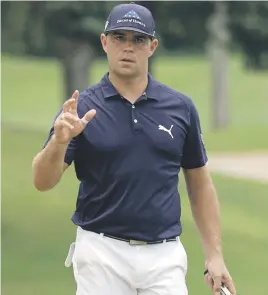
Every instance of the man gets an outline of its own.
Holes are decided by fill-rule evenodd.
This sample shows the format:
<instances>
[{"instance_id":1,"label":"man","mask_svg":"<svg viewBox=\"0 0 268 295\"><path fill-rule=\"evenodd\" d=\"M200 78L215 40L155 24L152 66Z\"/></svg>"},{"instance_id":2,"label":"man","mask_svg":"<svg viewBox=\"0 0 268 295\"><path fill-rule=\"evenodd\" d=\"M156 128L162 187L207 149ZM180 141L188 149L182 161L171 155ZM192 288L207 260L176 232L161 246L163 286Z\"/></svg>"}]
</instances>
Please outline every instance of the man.
<instances>
[{"instance_id":1,"label":"man","mask_svg":"<svg viewBox=\"0 0 268 295\"><path fill-rule=\"evenodd\" d=\"M149 10L139 5L133 3L117 5L111 12L106 23L104 32L101 36L101 44L108 57L109 71L100 82L80 93L76 90L71 98L65 102L62 109L57 115L44 148L33 160L34 184L38 190L45 191L54 187L60 180L65 170L74 161L77 177L80 182L77 204L72 220L78 226L76 240L70 252L77 284L77 295L105 295L109 294L124 295L140 294L147 295L187 295L187 290L185 279L187 268L187 256L179 237L182 231L180 220L180 197L177 188L179 170L183 168L194 218L200 233L205 256L206 279L214 294L219 294L219 289L222 281L234 295L234 286L225 265L221 248L218 199L206 165L207 157L202 141L200 125L197 111L191 100L182 94L154 80L148 72L148 59L157 48L158 42L155 38L155 27L153 18Z\"/></svg>"}]
</instances>

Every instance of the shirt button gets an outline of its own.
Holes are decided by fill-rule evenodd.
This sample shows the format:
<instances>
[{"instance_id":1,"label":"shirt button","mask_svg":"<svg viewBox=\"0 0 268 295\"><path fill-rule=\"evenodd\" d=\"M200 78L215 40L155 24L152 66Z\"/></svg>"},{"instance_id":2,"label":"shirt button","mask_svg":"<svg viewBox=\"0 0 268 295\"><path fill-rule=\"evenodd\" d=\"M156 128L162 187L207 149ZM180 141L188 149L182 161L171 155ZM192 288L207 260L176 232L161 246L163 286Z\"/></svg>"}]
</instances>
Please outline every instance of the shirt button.
<instances>
[{"instance_id":1,"label":"shirt button","mask_svg":"<svg viewBox=\"0 0 268 295\"><path fill-rule=\"evenodd\" d=\"M134 119L134 123L137 123L138 122L137 119Z\"/></svg>"},{"instance_id":2,"label":"shirt button","mask_svg":"<svg viewBox=\"0 0 268 295\"><path fill-rule=\"evenodd\" d=\"M132 106L133 110L135 107L133 104Z\"/></svg>"}]
</instances>

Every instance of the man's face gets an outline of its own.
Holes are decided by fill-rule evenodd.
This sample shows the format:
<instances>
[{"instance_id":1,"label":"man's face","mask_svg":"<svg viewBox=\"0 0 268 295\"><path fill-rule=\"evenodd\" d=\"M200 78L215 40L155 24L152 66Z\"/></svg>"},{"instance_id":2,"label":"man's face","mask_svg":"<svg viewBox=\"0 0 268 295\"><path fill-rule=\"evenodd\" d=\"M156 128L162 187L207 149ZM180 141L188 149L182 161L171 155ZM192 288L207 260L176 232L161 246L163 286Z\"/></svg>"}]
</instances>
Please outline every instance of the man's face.
<instances>
[{"instance_id":1,"label":"man's face","mask_svg":"<svg viewBox=\"0 0 268 295\"><path fill-rule=\"evenodd\" d=\"M155 39L153 40L148 36L141 33L123 30L119 30L107 34L107 35L101 34L101 40L103 48L107 55L110 70L120 76L129 77L137 77L147 72L148 68L148 58L152 56L159 42Z\"/></svg>"}]
</instances>

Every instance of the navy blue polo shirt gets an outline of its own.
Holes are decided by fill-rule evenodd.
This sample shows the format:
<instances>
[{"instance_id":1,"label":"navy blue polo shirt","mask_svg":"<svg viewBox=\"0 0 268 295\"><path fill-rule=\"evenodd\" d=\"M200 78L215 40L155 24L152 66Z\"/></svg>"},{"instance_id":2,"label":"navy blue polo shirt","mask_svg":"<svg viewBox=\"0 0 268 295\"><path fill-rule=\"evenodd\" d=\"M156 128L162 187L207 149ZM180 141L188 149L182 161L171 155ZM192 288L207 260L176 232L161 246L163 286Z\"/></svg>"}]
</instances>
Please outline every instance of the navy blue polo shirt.
<instances>
[{"instance_id":1,"label":"navy blue polo shirt","mask_svg":"<svg viewBox=\"0 0 268 295\"><path fill-rule=\"evenodd\" d=\"M81 119L89 109L96 109L96 116L89 123L81 134L72 139L66 152L65 161L69 165L74 162L76 174L80 183L75 211L72 218L73 222L84 229L119 237L147 241L159 240L180 235L182 230L180 219L181 215L180 196L178 190L178 174L181 168L190 169L204 166L207 160L206 152L202 140L201 131L198 113L191 99L180 93L156 81L149 75L148 87L142 96L133 104L121 97L110 82L107 73L100 82L81 93L78 99L78 114ZM52 127L49 138L54 133Z\"/></svg>"}]
</instances>

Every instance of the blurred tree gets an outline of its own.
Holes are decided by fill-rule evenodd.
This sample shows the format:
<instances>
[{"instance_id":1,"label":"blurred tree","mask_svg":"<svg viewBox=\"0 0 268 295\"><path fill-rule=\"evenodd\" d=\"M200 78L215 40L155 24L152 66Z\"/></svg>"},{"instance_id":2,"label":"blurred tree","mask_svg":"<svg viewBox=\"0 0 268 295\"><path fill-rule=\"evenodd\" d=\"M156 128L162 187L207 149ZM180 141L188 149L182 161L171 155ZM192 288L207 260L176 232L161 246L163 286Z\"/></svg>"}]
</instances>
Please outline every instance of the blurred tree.
<instances>
[{"instance_id":1,"label":"blurred tree","mask_svg":"<svg viewBox=\"0 0 268 295\"><path fill-rule=\"evenodd\" d=\"M39 2L33 1L28 3L29 8L26 16L27 18L23 30L23 38L25 46L25 53L31 55L44 57L47 56L54 56L53 52L47 52L47 41L44 34L46 13L46 2L41 1Z\"/></svg>"},{"instance_id":2,"label":"blurred tree","mask_svg":"<svg viewBox=\"0 0 268 295\"><path fill-rule=\"evenodd\" d=\"M268 2L253 1L251 2L244 2L242 6L240 2L230 2L230 9L231 29L233 38L238 45L242 50L245 56L245 64L247 68L258 69L268 69Z\"/></svg>"},{"instance_id":3,"label":"blurred tree","mask_svg":"<svg viewBox=\"0 0 268 295\"><path fill-rule=\"evenodd\" d=\"M61 62L64 73L65 85L65 99L71 96L75 89L81 91L89 86L89 72L94 60L96 56L96 45L100 42L99 37L104 27L103 16L101 19L100 15L104 12L100 10L105 6L100 6L95 2L72 2L68 3L62 2L62 5L47 2L47 17L45 20L45 27L48 45L59 59Z\"/></svg>"},{"instance_id":4,"label":"blurred tree","mask_svg":"<svg viewBox=\"0 0 268 295\"><path fill-rule=\"evenodd\" d=\"M1 46L2 52L8 52L14 54L23 54L25 51L25 43L23 39L23 32L27 21L27 17L30 6L30 2L11 2L5 1L1 3ZM16 16L16 18L13 17Z\"/></svg>"},{"instance_id":5,"label":"blurred tree","mask_svg":"<svg viewBox=\"0 0 268 295\"><path fill-rule=\"evenodd\" d=\"M24 2L12 1L5 1L1 3L2 31L2 52L10 52L16 54L25 54L46 57L57 57L61 62L64 73L66 89L64 99L68 98L76 88L83 89L91 83L89 75L90 67L97 56L105 56L100 44L99 36L103 29L106 18L111 8L120 2L100 1L28 1ZM166 51L174 51L177 55L179 50L187 53L204 51L209 32L206 28L206 23L213 10L214 2L182 1L140 1L136 2L145 5L152 11L156 21L157 35ZM229 5L230 27L233 38L232 45L237 44L242 48L249 66L257 68L265 67L265 59L268 54L268 2L237 2L231 1ZM152 72L152 58L149 65ZM157 52L161 52L161 45Z\"/></svg>"},{"instance_id":6,"label":"blurred tree","mask_svg":"<svg viewBox=\"0 0 268 295\"><path fill-rule=\"evenodd\" d=\"M227 79L228 75L227 71L228 59L228 50L230 38L230 34L228 28L228 6L227 2L216 1L214 4L215 6L215 11L208 20L207 26L210 33L210 37L208 43L208 48L209 54L211 58L212 74L211 80L212 84L212 124L213 128L220 128L227 127L229 122L228 103L228 84Z\"/></svg>"},{"instance_id":7,"label":"blurred tree","mask_svg":"<svg viewBox=\"0 0 268 295\"><path fill-rule=\"evenodd\" d=\"M75 89L82 90L88 87L90 83L89 74L90 68L96 56L104 54L101 48L99 36L104 27L105 19L112 3L106 2L88 2L78 1L74 2L30 1L28 2L3 2L1 14L3 22L2 47L4 51L9 52L47 57L55 57L59 59L62 65L65 89L64 100L70 97Z\"/></svg>"},{"instance_id":8,"label":"blurred tree","mask_svg":"<svg viewBox=\"0 0 268 295\"><path fill-rule=\"evenodd\" d=\"M157 30L160 35L166 50L176 51L181 50L185 52L204 51L204 45L207 38L206 21L213 11L213 4L210 2L188 1L160 1L158 5L156 22L157 24Z\"/></svg>"}]
</instances>

